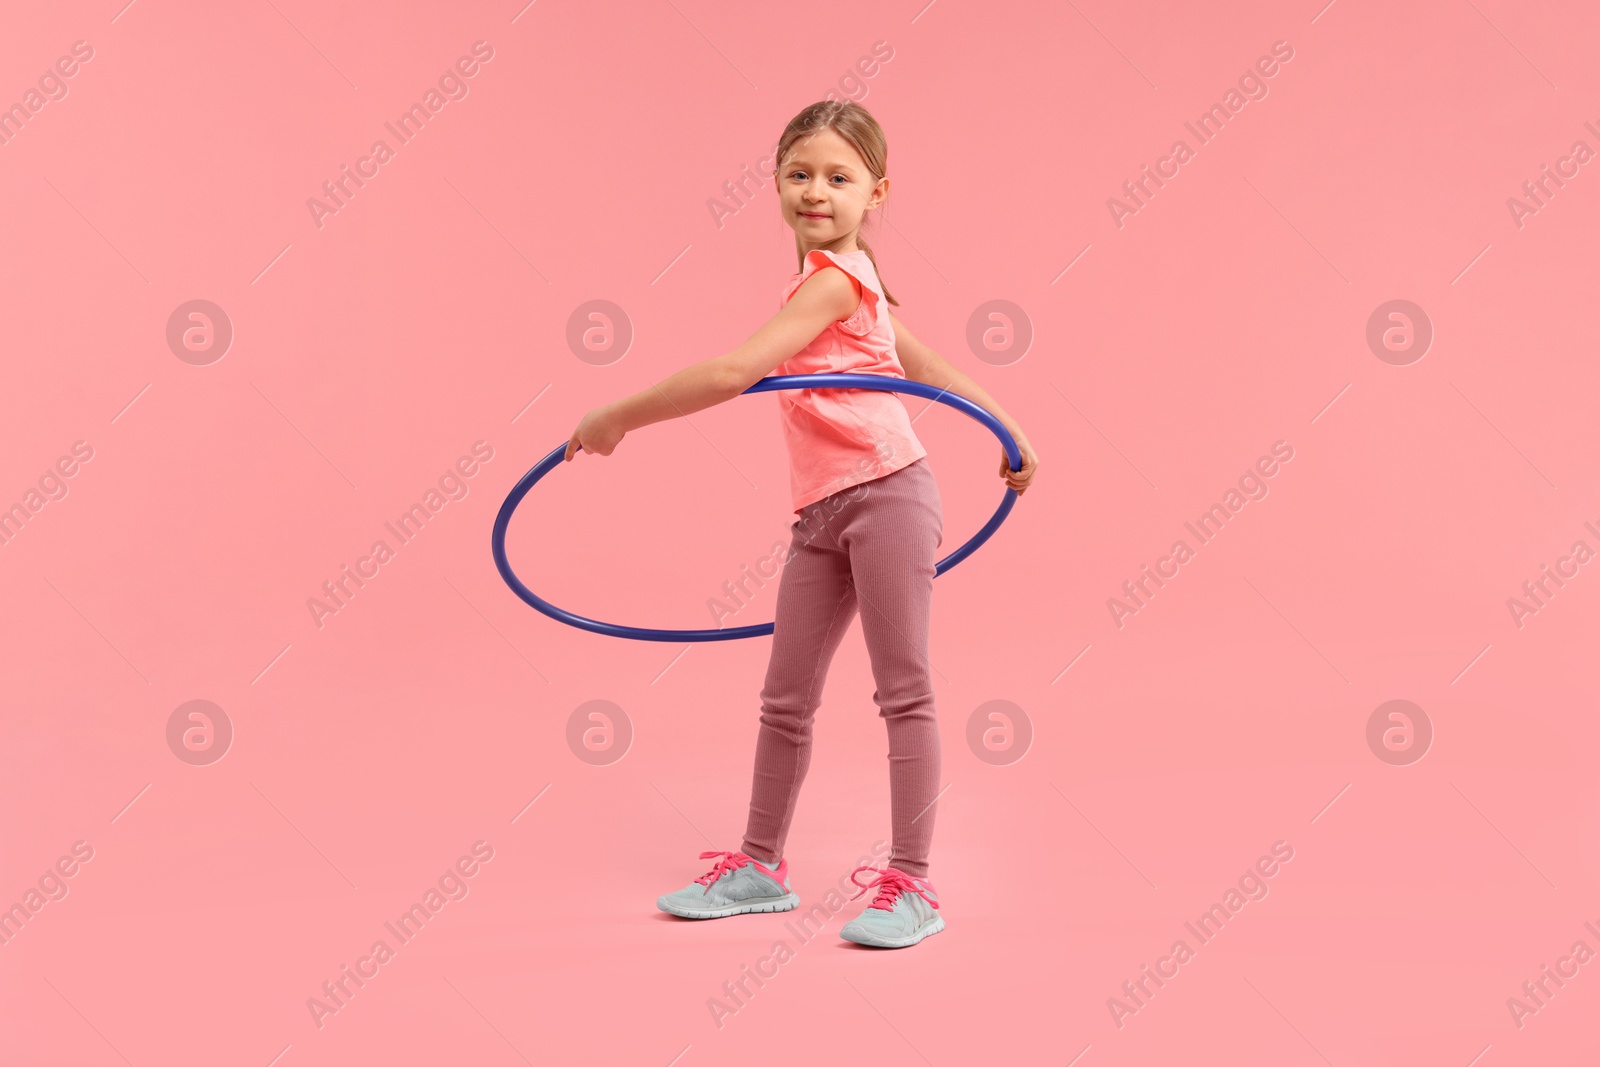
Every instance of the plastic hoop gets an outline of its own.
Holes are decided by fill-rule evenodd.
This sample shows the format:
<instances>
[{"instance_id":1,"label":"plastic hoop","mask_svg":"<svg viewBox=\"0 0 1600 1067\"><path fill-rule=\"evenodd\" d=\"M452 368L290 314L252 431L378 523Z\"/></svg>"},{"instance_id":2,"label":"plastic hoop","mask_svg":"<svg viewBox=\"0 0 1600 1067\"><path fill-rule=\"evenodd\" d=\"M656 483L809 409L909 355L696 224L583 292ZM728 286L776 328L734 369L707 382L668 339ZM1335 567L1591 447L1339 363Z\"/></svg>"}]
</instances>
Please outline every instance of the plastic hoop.
<instances>
[{"instance_id":1,"label":"plastic hoop","mask_svg":"<svg viewBox=\"0 0 1600 1067\"><path fill-rule=\"evenodd\" d=\"M578 628L605 635L639 640L707 642L762 636L774 633L774 622L716 629L682 630L636 627L602 622L566 611L536 596L515 574L506 555L505 538L513 513L533 486L563 460L569 437L530 469L510 491L497 514L492 533L492 551L498 571L506 583L522 600L549 617ZM842 373L765 376L739 395L790 389L857 388L911 394L938 402L961 411L987 427L1001 441L1013 471L1020 470L1023 459L1012 435L992 414L970 400L926 384L892 376ZM935 578L961 562L992 536L1013 508L1018 494L1008 486L996 511L973 537L936 564Z\"/></svg>"}]
</instances>

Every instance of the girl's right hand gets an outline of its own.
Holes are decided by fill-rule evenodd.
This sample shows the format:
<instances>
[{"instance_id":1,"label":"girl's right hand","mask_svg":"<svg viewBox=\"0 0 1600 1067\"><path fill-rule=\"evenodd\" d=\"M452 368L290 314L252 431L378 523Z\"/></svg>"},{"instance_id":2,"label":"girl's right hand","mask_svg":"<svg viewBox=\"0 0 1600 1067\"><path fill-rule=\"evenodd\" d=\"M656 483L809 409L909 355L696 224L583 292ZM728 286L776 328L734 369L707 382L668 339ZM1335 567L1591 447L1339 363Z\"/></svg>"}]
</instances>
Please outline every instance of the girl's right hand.
<instances>
[{"instance_id":1,"label":"girl's right hand","mask_svg":"<svg viewBox=\"0 0 1600 1067\"><path fill-rule=\"evenodd\" d=\"M566 447L563 462L569 462L579 449L588 453L609 456L627 433L610 406L593 409L584 415Z\"/></svg>"},{"instance_id":2,"label":"girl's right hand","mask_svg":"<svg viewBox=\"0 0 1600 1067\"><path fill-rule=\"evenodd\" d=\"M1002 446L999 474L1007 481L1008 487L1016 491L1019 497L1026 491L1039 465L1038 457L1026 440L1019 440L1017 444L1022 460L1021 468L1015 471L1011 469L1009 457Z\"/></svg>"}]
</instances>

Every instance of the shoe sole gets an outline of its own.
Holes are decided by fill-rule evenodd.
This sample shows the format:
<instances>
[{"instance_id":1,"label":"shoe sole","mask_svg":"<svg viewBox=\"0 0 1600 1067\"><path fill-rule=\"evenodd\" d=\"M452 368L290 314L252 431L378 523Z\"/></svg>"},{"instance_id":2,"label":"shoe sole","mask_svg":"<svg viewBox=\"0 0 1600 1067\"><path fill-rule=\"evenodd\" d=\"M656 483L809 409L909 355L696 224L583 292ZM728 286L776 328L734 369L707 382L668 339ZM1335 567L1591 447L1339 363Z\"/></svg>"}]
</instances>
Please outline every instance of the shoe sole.
<instances>
[{"instance_id":1,"label":"shoe sole","mask_svg":"<svg viewBox=\"0 0 1600 1067\"><path fill-rule=\"evenodd\" d=\"M657 905L659 910L685 918L700 919L720 918L749 913L769 913L787 911L796 908L800 902L799 897L792 892L781 898L758 898L715 908L697 909L670 903L664 897L658 898Z\"/></svg>"},{"instance_id":2,"label":"shoe sole","mask_svg":"<svg viewBox=\"0 0 1600 1067\"><path fill-rule=\"evenodd\" d=\"M841 930L840 936L846 940L872 947L885 948L899 948L908 947L933 934L943 931L946 927L942 917L936 914L913 934L901 939L893 939L881 937L871 934L852 936Z\"/></svg>"}]
</instances>

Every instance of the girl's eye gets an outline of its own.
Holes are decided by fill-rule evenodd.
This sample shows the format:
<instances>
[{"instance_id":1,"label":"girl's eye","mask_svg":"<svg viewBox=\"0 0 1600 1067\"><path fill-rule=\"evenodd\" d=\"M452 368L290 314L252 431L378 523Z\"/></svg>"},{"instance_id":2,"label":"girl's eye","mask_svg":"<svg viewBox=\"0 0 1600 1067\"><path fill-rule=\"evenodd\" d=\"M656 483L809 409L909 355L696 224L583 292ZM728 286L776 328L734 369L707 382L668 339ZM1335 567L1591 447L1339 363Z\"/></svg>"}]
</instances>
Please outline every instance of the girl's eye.
<instances>
[{"instance_id":1,"label":"girl's eye","mask_svg":"<svg viewBox=\"0 0 1600 1067\"><path fill-rule=\"evenodd\" d=\"M842 175L836 175L833 177L839 178L846 183L848 183L848 179L847 179Z\"/></svg>"}]
</instances>

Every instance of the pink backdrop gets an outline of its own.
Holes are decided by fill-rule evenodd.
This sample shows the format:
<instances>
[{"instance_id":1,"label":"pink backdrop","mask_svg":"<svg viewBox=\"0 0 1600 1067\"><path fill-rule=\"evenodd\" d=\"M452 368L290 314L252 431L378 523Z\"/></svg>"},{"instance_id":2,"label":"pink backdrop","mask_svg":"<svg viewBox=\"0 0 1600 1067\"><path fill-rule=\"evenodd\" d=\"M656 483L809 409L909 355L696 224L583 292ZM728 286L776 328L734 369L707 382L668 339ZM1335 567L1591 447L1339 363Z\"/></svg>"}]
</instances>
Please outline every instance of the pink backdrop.
<instances>
[{"instance_id":1,"label":"pink backdrop","mask_svg":"<svg viewBox=\"0 0 1600 1067\"><path fill-rule=\"evenodd\" d=\"M1545 1064L1594 1062L1600 989L1593 643L1600 595L1593 308L1600 199L1600 15L1580 2L1115 4L672 4L242 5L114 1L14 7L0 35L4 202L0 593L5 611L0 982L6 1064L640 1063L823 1062L864 1054L883 1064ZM787 850L804 905L824 904L816 937L795 935L796 912L693 924L658 913L653 899L705 870L698 851L739 847L769 638L698 645L627 641L564 627L517 600L494 570L489 531L505 493L591 409L734 347L773 313L796 251L758 169L792 113L831 92L864 102L889 134L891 198L873 245L903 319L1021 421L1043 459L1038 479L991 542L937 582L932 652L946 755L932 866L949 929L907 952L845 944L832 887L889 835L885 736L857 623L835 662L818 720L816 755ZM582 457L538 486L512 525L511 557L535 591L582 615L658 628L715 626L708 605L788 536L788 480L774 397L754 396L630 434L610 458ZM944 497L951 550L1000 500L995 441L972 420L910 401ZM752 589L731 622L770 622L776 582ZM387 128L433 89L436 112L406 141ZM338 1002L322 990L350 967L369 976ZM390 927L415 903L430 919L404 941ZM1215 503L1227 524L1206 541L1190 529ZM1226 925L1208 941L1190 929L1216 903ZM403 540L391 528L416 505L426 524ZM1206 141L1195 130L1214 103L1227 122Z\"/></svg>"}]
</instances>

